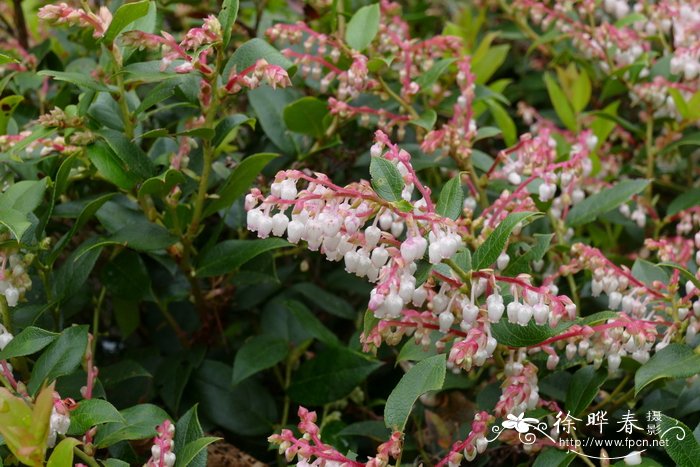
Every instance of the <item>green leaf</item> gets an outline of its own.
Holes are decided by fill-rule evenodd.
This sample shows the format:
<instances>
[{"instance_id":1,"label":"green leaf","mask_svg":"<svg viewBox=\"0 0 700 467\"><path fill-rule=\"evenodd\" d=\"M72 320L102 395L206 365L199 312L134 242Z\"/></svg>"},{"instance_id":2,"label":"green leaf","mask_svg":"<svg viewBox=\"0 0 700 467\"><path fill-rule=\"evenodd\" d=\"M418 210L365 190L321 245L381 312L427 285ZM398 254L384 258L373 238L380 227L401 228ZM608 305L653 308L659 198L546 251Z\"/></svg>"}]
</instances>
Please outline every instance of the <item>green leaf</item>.
<instances>
[{"instance_id":1,"label":"green leaf","mask_svg":"<svg viewBox=\"0 0 700 467\"><path fill-rule=\"evenodd\" d=\"M197 277L211 277L226 274L238 268L247 262L265 252L292 245L284 239L278 238L268 238L259 240L244 240L240 239L223 241L205 253L199 262L196 273Z\"/></svg>"},{"instance_id":2,"label":"green leaf","mask_svg":"<svg viewBox=\"0 0 700 467\"><path fill-rule=\"evenodd\" d=\"M60 334L52 332L33 326L29 326L23 330L12 339L0 353L0 360L8 360L12 358L34 354L53 342Z\"/></svg>"},{"instance_id":3,"label":"green leaf","mask_svg":"<svg viewBox=\"0 0 700 467\"><path fill-rule=\"evenodd\" d=\"M260 153L249 156L239 163L217 193L218 197L209 203L204 210L204 217L208 216L219 210L228 208L237 199L245 193L256 178L267 164L278 156L278 154L272 153Z\"/></svg>"},{"instance_id":4,"label":"green leaf","mask_svg":"<svg viewBox=\"0 0 700 467\"><path fill-rule=\"evenodd\" d=\"M256 120L244 114L235 114L224 117L216 126L215 135L212 141L212 145L219 151L224 150L226 145L234 138L240 126L246 124L254 129Z\"/></svg>"},{"instance_id":5,"label":"green leaf","mask_svg":"<svg viewBox=\"0 0 700 467\"><path fill-rule=\"evenodd\" d=\"M660 281L665 284L668 283L669 277L667 273L660 267L646 260L639 258L637 258L634 263L631 272L634 277L649 286L652 286L654 281Z\"/></svg>"},{"instance_id":6,"label":"green leaf","mask_svg":"<svg viewBox=\"0 0 700 467\"><path fill-rule=\"evenodd\" d=\"M659 423L660 439L666 442L665 450L677 465L684 467L696 467L700 466L700 446L694 436L692 431L683 423L675 419L662 414L661 419Z\"/></svg>"},{"instance_id":7,"label":"green leaf","mask_svg":"<svg viewBox=\"0 0 700 467\"><path fill-rule=\"evenodd\" d=\"M358 51L362 51L369 46L374 39L379 29L380 15L381 15L379 4L371 4L363 7L357 10L348 23L346 28L345 37L346 43L352 48Z\"/></svg>"},{"instance_id":8,"label":"green leaf","mask_svg":"<svg viewBox=\"0 0 700 467\"><path fill-rule=\"evenodd\" d=\"M98 245L119 244L138 251L153 251L165 249L176 242L177 238L161 225L149 222L139 222L131 225L126 225L115 233L103 239Z\"/></svg>"},{"instance_id":9,"label":"green leaf","mask_svg":"<svg viewBox=\"0 0 700 467\"><path fill-rule=\"evenodd\" d=\"M570 413L575 416L582 414L595 398L607 377L607 372L600 369L596 370L591 364L576 371L573 376L566 395L565 406Z\"/></svg>"},{"instance_id":10,"label":"green leaf","mask_svg":"<svg viewBox=\"0 0 700 467\"><path fill-rule=\"evenodd\" d=\"M658 380L668 378L686 378L700 373L700 355L694 352L689 346L682 344L671 344L659 351L640 367L635 374L635 396L641 392L646 386Z\"/></svg>"},{"instance_id":11,"label":"green leaf","mask_svg":"<svg viewBox=\"0 0 700 467\"><path fill-rule=\"evenodd\" d=\"M203 437L188 443L177 451L176 463L176 467L184 467L189 466L192 461L202 452L206 449L207 446L222 439L218 437Z\"/></svg>"},{"instance_id":12,"label":"green leaf","mask_svg":"<svg viewBox=\"0 0 700 467\"><path fill-rule=\"evenodd\" d=\"M149 9L149 0L143 0L137 2L122 4L116 11L113 16L108 28L103 37L104 41L109 44L113 42L122 30L128 25L147 14Z\"/></svg>"},{"instance_id":13,"label":"green leaf","mask_svg":"<svg viewBox=\"0 0 700 467\"><path fill-rule=\"evenodd\" d=\"M493 335L499 343L514 348L534 346L544 341L560 334L575 323L571 321L559 323L554 329L548 325L537 325L532 319L526 326L522 326L516 323L511 323L505 317L498 322L491 325L491 330Z\"/></svg>"},{"instance_id":14,"label":"green leaf","mask_svg":"<svg viewBox=\"0 0 700 467\"><path fill-rule=\"evenodd\" d=\"M516 276L522 273L531 273L530 263L541 260L547 252L554 234L541 234L538 233L534 234L535 244L528 250L522 254L512 259L503 273L508 276Z\"/></svg>"},{"instance_id":15,"label":"green leaf","mask_svg":"<svg viewBox=\"0 0 700 467\"><path fill-rule=\"evenodd\" d=\"M200 366L192 379L196 392L197 399L201 401L201 412L214 424L241 435L250 436L268 435L273 429L273 420L278 420L274 400L265 387L259 384L253 379L248 379L235 386L231 385L232 375L231 366L212 360L205 360Z\"/></svg>"},{"instance_id":16,"label":"green leaf","mask_svg":"<svg viewBox=\"0 0 700 467\"><path fill-rule=\"evenodd\" d=\"M539 213L531 212L516 212L508 215L496 228L482 244L477 248L472 257L473 270L477 270L489 267L496 261L498 257L504 250L509 237L514 228L520 223L533 216L539 215Z\"/></svg>"},{"instance_id":17,"label":"green leaf","mask_svg":"<svg viewBox=\"0 0 700 467\"><path fill-rule=\"evenodd\" d=\"M105 179L120 188L126 190L133 188L140 179L135 174L127 170L124 164L110 148L105 144L101 142L87 146L87 155L89 160L95 167L100 175Z\"/></svg>"},{"instance_id":18,"label":"green leaf","mask_svg":"<svg viewBox=\"0 0 700 467\"><path fill-rule=\"evenodd\" d=\"M126 421L116 408L110 403L101 399L91 399L81 401L76 409L71 412L70 421L71 423L68 432L69 435L81 435L87 431L92 427L109 423L126 423Z\"/></svg>"},{"instance_id":19,"label":"green leaf","mask_svg":"<svg viewBox=\"0 0 700 467\"><path fill-rule=\"evenodd\" d=\"M572 102L573 108L576 113L580 113L588 104L590 100L592 90L591 89L591 84L589 76L585 70L581 70L572 85Z\"/></svg>"},{"instance_id":20,"label":"green leaf","mask_svg":"<svg viewBox=\"0 0 700 467\"><path fill-rule=\"evenodd\" d=\"M390 430L403 431L414 404L417 399L426 392L440 390L445 380L446 364L446 354L440 354L423 360L415 365L404 375L388 397L384 411L385 424Z\"/></svg>"},{"instance_id":21,"label":"green leaf","mask_svg":"<svg viewBox=\"0 0 700 467\"><path fill-rule=\"evenodd\" d=\"M165 196L170 193L173 187L185 182L185 178L181 171L173 169L169 169L159 175L145 180L139 189L138 196L141 197L148 195L152 195L160 198Z\"/></svg>"},{"instance_id":22,"label":"green leaf","mask_svg":"<svg viewBox=\"0 0 700 467\"><path fill-rule=\"evenodd\" d=\"M493 100L489 99L484 101L487 105L498 127L503 133L504 140L508 146L515 144L517 141L517 130L513 121L506 110L500 104Z\"/></svg>"},{"instance_id":23,"label":"green leaf","mask_svg":"<svg viewBox=\"0 0 700 467\"><path fill-rule=\"evenodd\" d=\"M324 119L329 113L327 105L318 98L307 96L288 104L284 109L283 116L286 127L291 131L304 134L310 135L318 139L323 138L328 125L324 123Z\"/></svg>"},{"instance_id":24,"label":"green leaf","mask_svg":"<svg viewBox=\"0 0 700 467\"><path fill-rule=\"evenodd\" d=\"M545 84L551 101L557 115L564 125L571 131L576 131L577 125L575 114L566 96L553 77L550 73L545 73L544 78Z\"/></svg>"},{"instance_id":25,"label":"green leaf","mask_svg":"<svg viewBox=\"0 0 700 467\"><path fill-rule=\"evenodd\" d=\"M338 400L345 397L371 373L383 364L347 348L331 346L319 351L312 359L305 361L293 375L292 382L288 390L288 395L295 401L301 404L318 406Z\"/></svg>"},{"instance_id":26,"label":"green leaf","mask_svg":"<svg viewBox=\"0 0 700 467\"><path fill-rule=\"evenodd\" d=\"M374 189L379 196L391 202L398 202L402 200L401 194L404 187L404 182L402 177L396 166L391 162L384 158L380 157L371 157L370 168L371 182Z\"/></svg>"},{"instance_id":27,"label":"green leaf","mask_svg":"<svg viewBox=\"0 0 700 467\"><path fill-rule=\"evenodd\" d=\"M74 455L73 448L81 444L81 442L74 438L65 438L58 443L48 460L46 467L64 467L73 465L73 459Z\"/></svg>"},{"instance_id":28,"label":"green leaf","mask_svg":"<svg viewBox=\"0 0 700 467\"><path fill-rule=\"evenodd\" d=\"M507 44L501 44L489 48L487 52L480 59L475 61L472 70L476 78L475 82L478 84L483 84L487 82L504 62L508 55L511 46Z\"/></svg>"},{"instance_id":29,"label":"green leaf","mask_svg":"<svg viewBox=\"0 0 700 467\"><path fill-rule=\"evenodd\" d=\"M576 457L576 454L567 450L563 450L555 448L545 448L537 455L533 464L532 467L568 467Z\"/></svg>"},{"instance_id":30,"label":"green leaf","mask_svg":"<svg viewBox=\"0 0 700 467\"><path fill-rule=\"evenodd\" d=\"M416 83L420 86L420 89L430 92L433 84L442 76L443 76L451 64L458 60L455 58L445 58L438 61L426 72L422 74L416 79Z\"/></svg>"},{"instance_id":31,"label":"green leaf","mask_svg":"<svg viewBox=\"0 0 700 467\"><path fill-rule=\"evenodd\" d=\"M674 199L668 206L666 214L668 216L672 216L682 211L695 206L700 205L700 188L691 188L686 191Z\"/></svg>"},{"instance_id":32,"label":"green leaf","mask_svg":"<svg viewBox=\"0 0 700 467\"><path fill-rule=\"evenodd\" d=\"M89 73L69 72L64 72L52 70L42 70L36 73L39 76L49 76L58 81L64 81L76 85L76 86L94 91L103 92L111 92L116 90L116 87L103 84L92 77Z\"/></svg>"},{"instance_id":33,"label":"green leaf","mask_svg":"<svg viewBox=\"0 0 700 467\"><path fill-rule=\"evenodd\" d=\"M441 215L449 218L455 220L461 215L463 208L464 195L461 184L461 174L458 175L449 180L443 187L440 194L436 208L437 212Z\"/></svg>"},{"instance_id":34,"label":"green leaf","mask_svg":"<svg viewBox=\"0 0 700 467\"><path fill-rule=\"evenodd\" d=\"M207 455L207 451L201 451L187 464L180 464L181 460L178 446L184 446L199 439L203 436L203 431L199 422L197 412L198 405L195 405L190 409L177 421L175 430L176 462L176 466L187 465L190 467L206 467Z\"/></svg>"},{"instance_id":35,"label":"green leaf","mask_svg":"<svg viewBox=\"0 0 700 467\"><path fill-rule=\"evenodd\" d=\"M18 63L20 62L16 59L4 53L0 53L0 65L4 65L8 63Z\"/></svg>"},{"instance_id":36,"label":"green leaf","mask_svg":"<svg viewBox=\"0 0 700 467\"><path fill-rule=\"evenodd\" d=\"M339 345L340 343L336 335L332 332L303 304L295 300L288 300L285 303L289 310L292 314L310 335L327 345Z\"/></svg>"},{"instance_id":37,"label":"green leaf","mask_svg":"<svg viewBox=\"0 0 700 467\"><path fill-rule=\"evenodd\" d=\"M29 222L27 214L11 209L0 209L0 226L3 226L8 229L16 240L20 242L24 234L31 226L31 222Z\"/></svg>"},{"instance_id":38,"label":"green leaf","mask_svg":"<svg viewBox=\"0 0 700 467\"><path fill-rule=\"evenodd\" d=\"M486 127L482 127L478 129L474 141L478 141L496 136L502 134L501 128L493 127L488 126Z\"/></svg>"},{"instance_id":39,"label":"green leaf","mask_svg":"<svg viewBox=\"0 0 700 467\"><path fill-rule=\"evenodd\" d=\"M433 129L437 120L437 113L432 109L428 109L421 113L419 117L409 122L424 129L429 131Z\"/></svg>"},{"instance_id":40,"label":"green leaf","mask_svg":"<svg viewBox=\"0 0 700 467\"><path fill-rule=\"evenodd\" d=\"M54 284L55 292L55 296L58 300L69 298L75 294L85 282L90 274L101 252L101 246L95 245L93 239L81 245L77 250L72 253L55 273L55 279Z\"/></svg>"},{"instance_id":41,"label":"green leaf","mask_svg":"<svg viewBox=\"0 0 700 467\"><path fill-rule=\"evenodd\" d=\"M283 113L285 107L298 99L299 95L297 91L290 89L273 89L268 86L261 86L248 92L248 98L250 103L265 134L280 151L286 154L296 154L301 135L296 135L289 132L284 122Z\"/></svg>"},{"instance_id":42,"label":"green leaf","mask_svg":"<svg viewBox=\"0 0 700 467\"><path fill-rule=\"evenodd\" d=\"M33 368L31 378L28 385L29 392L34 394L41 386L46 381L52 381L61 376L69 374L76 370L80 365L87 347L87 341L88 325L70 327L64 330L56 339L42 354L37 360Z\"/></svg>"},{"instance_id":43,"label":"green leaf","mask_svg":"<svg viewBox=\"0 0 700 467\"><path fill-rule=\"evenodd\" d=\"M294 284L290 291L299 293L304 296L307 300L325 311L339 317L349 319L355 319L357 315L355 309L345 300L333 294L326 291L312 283L308 282Z\"/></svg>"},{"instance_id":44,"label":"green leaf","mask_svg":"<svg viewBox=\"0 0 700 467\"><path fill-rule=\"evenodd\" d=\"M700 132L695 132L683 136L681 139L677 140L670 144L664 147L659 153L659 156L683 146L700 146Z\"/></svg>"},{"instance_id":45,"label":"green leaf","mask_svg":"<svg viewBox=\"0 0 700 467\"><path fill-rule=\"evenodd\" d=\"M14 111L18 105L22 102L24 98L22 96L12 95L0 99L0 134L6 134L8 125Z\"/></svg>"},{"instance_id":46,"label":"green leaf","mask_svg":"<svg viewBox=\"0 0 700 467\"><path fill-rule=\"evenodd\" d=\"M222 74L225 80L229 79L231 74L234 70L239 73L256 64L259 59L264 59L270 64L279 66L288 71L294 64L285 57L274 47L260 38L253 38L238 47L227 63Z\"/></svg>"},{"instance_id":47,"label":"green leaf","mask_svg":"<svg viewBox=\"0 0 700 467\"><path fill-rule=\"evenodd\" d=\"M142 179L152 176L154 168L152 162L148 157L140 148L140 147L125 137L123 133L105 128L98 132L98 133L121 161L127 171Z\"/></svg>"},{"instance_id":48,"label":"green leaf","mask_svg":"<svg viewBox=\"0 0 700 467\"><path fill-rule=\"evenodd\" d=\"M151 404L140 404L120 411L120 415L124 421L107 423L102 426L95 437L95 443L98 448L105 448L122 441L138 440L151 438L156 435L156 427L169 418L166 412L161 408Z\"/></svg>"},{"instance_id":49,"label":"green leaf","mask_svg":"<svg viewBox=\"0 0 700 467\"><path fill-rule=\"evenodd\" d=\"M268 335L258 335L247 341L243 345L237 352L234 360L233 371L232 384L235 385L250 376L261 371L272 367L283 360L287 356L288 350L288 344L285 340Z\"/></svg>"},{"instance_id":50,"label":"green leaf","mask_svg":"<svg viewBox=\"0 0 700 467\"><path fill-rule=\"evenodd\" d=\"M232 30L236 20L239 8L239 0L223 0L222 4L222 8L218 16L218 19L222 29L222 39L224 49L228 46L230 39Z\"/></svg>"},{"instance_id":51,"label":"green leaf","mask_svg":"<svg viewBox=\"0 0 700 467\"><path fill-rule=\"evenodd\" d=\"M622 204L628 201L635 195L643 191L649 183L649 180L638 179L636 180L624 180L609 188L604 189L597 193L585 199L573 207L567 216L566 223L571 226L578 226L593 221L598 217L618 207Z\"/></svg>"},{"instance_id":52,"label":"green leaf","mask_svg":"<svg viewBox=\"0 0 700 467\"><path fill-rule=\"evenodd\" d=\"M9 186L4 192L0 194L0 205L5 209L15 210L25 214L32 212L42 203L47 186L47 177L38 181L32 180L25 180L17 182Z\"/></svg>"}]
</instances>

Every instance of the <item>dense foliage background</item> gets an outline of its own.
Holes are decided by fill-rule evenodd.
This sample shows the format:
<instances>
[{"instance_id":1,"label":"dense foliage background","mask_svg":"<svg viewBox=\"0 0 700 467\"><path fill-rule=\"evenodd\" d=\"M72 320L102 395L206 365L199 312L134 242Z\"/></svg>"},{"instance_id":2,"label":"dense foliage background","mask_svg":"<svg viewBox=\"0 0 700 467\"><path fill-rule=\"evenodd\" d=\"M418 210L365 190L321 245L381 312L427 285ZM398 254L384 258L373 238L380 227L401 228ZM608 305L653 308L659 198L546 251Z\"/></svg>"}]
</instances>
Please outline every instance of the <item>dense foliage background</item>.
<instances>
[{"instance_id":1,"label":"dense foliage background","mask_svg":"<svg viewBox=\"0 0 700 467\"><path fill-rule=\"evenodd\" d=\"M700 465L700 356L698 352L700 265L700 4L693 0L627 1L354 1L74 1L67 4L15 0L0 7L0 465L245 465L294 462L328 465L456 465L471 459L473 465ZM668 445L566 447L556 440L591 438L657 440L670 432ZM573 434L552 428L565 414L580 420ZM612 421L604 433L586 422L602 411ZM539 423L546 427L531 444L518 436ZM635 417L634 433L613 425L626 415ZM499 426L512 430L492 442Z\"/></svg>"}]
</instances>

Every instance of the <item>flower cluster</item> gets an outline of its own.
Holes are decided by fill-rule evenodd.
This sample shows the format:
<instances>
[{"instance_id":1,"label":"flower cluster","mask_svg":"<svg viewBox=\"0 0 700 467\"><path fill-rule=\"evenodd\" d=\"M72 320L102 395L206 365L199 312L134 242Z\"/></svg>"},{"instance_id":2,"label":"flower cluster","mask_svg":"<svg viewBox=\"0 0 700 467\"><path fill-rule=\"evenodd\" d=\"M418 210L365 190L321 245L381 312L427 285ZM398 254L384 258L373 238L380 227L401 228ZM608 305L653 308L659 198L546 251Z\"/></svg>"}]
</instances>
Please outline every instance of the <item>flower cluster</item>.
<instances>
[{"instance_id":1,"label":"flower cluster","mask_svg":"<svg viewBox=\"0 0 700 467\"><path fill-rule=\"evenodd\" d=\"M143 467L174 467L176 459L174 451L174 440L175 426L170 420L166 420L156 428L158 435L154 438L151 450L151 457Z\"/></svg>"},{"instance_id":2,"label":"flower cluster","mask_svg":"<svg viewBox=\"0 0 700 467\"><path fill-rule=\"evenodd\" d=\"M338 452L335 448L322 442L320 438L320 431L316 421L317 417L316 412L310 411L303 407L299 407L298 414L300 420L298 428L303 437L297 438L290 429L283 429L280 434L273 434L267 439L271 443L278 446L279 453L285 457L289 463L297 458L297 465L302 466L320 465L342 467L384 467L388 465L391 458L398 459L401 453L402 441L402 433L394 432L388 441L378 447L376 456L370 458L364 463L352 460Z\"/></svg>"},{"instance_id":3,"label":"flower cluster","mask_svg":"<svg viewBox=\"0 0 700 467\"><path fill-rule=\"evenodd\" d=\"M41 8L38 13L39 18L52 24L74 26L94 28L93 37L98 38L103 37L112 20L112 15L108 8L104 6L100 7L98 14L88 12L83 9L73 7L64 2L57 5L47 5Z\"/></svg>"},{"instance_id":4,"label":"flower cluster","mask_svg":"<svg viewBox=\"0 0 700 467\"><path fill-rule=\"evenodd\" d=\"M15 307L18 303L21 297L31 288L32 282L28 272L28 266L32 261L32 254L22 256L17 250L6 250L0 252L0 292L10 307Z\"/></svg>"},{"instance_id":5,"label":"flower cluster","mask_svg":"<svg viewBox=\"0 0 700 467\"><path fill-rule=\"evenodd\" d=\"M54 401L50 418L49 431L47 442L48 447L54 447L58 436L66 434L70 426L70 408L73 404L72 400L63 401L57 393L54 393Z\"/></svg>"}]
</instances>

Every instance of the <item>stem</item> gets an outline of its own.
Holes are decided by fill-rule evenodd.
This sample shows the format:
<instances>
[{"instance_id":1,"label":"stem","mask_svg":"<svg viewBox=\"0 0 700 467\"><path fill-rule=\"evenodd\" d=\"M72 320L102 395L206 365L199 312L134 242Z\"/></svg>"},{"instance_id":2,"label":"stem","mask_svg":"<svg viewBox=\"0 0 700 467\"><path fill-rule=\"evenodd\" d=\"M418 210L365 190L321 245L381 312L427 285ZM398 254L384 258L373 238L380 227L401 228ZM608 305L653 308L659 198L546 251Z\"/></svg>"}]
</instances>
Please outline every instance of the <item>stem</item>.
<instances>
[{"instance_id":1,"label":"stem","mask_svg":"<svg viewBox=\"0 0 700 467\"><path fill-rule=\"evenodd\" d=\"M647 121L646 128L645 146L646 144L646 173L645 175L648 180L652 180L654 176L655 162L655 149L653 145L653 120L649 114ZM650 205L652 204L653 190L653 184L649 183L646 189L646 197Z\"/></svg>"},{"instance_id":2,"label":"stem","mask_svg":"<svg viewBox=\"0 0 700 467\"><path fill-rule=\"evenodd\" d=\"M631 378L631 374L627 373L621 381L613 391L599 403L592 407L589 412L592 413L596 412L607 404L611 402L614 397L622 391Z\"/></svg>"},{"instance_id":3,"label":"stem","mask_svg":"<svg viewBox=\"0 0 700 467\"><path fill-rule=\"evenodd\" d=\"M100 467L96 460L77 447L74 447L73 452L74 450L74 454L87 464L88 466L93 467Z\"/></svg>"},{"instance_id":4,"label":"stem","mask_svg":"<svg viewBox=\"0 0 700 467\"><path fill-rule=\"evenodd\" d=\"M28 33L25 19L24 14L21 3L21 0L13 0L14 10L14 21L18 40L20 44L24 49L28 49Z\"/></svg>"},{"instance_id":5,"label":"stem","mask_svg":"<svg viewBox=\"0 0 700 467\"><path fill-rule=\"evenodd\" d=\"M406 101L392 90L381 77L378 77L378 80L383 90L391 97L395 100L410 114L413 119L418 119L419 115L413 107Z\"/></svg>"},{"instance_id":6,"label":"stem","mask_svg":"<svg viewBox=\"0 0 700 467\"><path fill-rule=\"evenodd\" d=\"M102 286L97 300L93 314L93 330L92 351L93 355L95 354L99 332L99 320L102 306L106 293L106 287Z\"/></svg>"},{"instance_id":7,"label":"stem","mask_svg":"<svg viewBox=\"0 0 700 467\"><path fill-rule=\"evenodd\" d=\"M4 295L0 294L0 319L2 319L2 323L9 333L13 334L13 328L9 311L9 307L7 303L6 299Z\"/></svg>"}]
</instances>

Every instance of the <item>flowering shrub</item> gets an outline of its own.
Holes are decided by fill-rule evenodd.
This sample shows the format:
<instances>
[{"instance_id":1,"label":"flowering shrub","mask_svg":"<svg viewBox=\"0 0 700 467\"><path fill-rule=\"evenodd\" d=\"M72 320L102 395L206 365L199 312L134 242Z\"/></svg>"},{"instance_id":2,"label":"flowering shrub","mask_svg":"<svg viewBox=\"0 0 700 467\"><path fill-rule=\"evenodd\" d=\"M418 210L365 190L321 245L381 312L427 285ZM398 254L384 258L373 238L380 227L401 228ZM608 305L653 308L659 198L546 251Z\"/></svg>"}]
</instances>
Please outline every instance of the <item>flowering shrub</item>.
<instances>
[{"instance_id":1,"label":"flowering shrub","mask_svg":"<svg viewBox=\"0 0 700 467\"><path fill-rule=\"evenodd\" d=\"M194 466L270 462L325 466L448 465L698 465L700 285L700 5L695 1L509 2L305 2L137 2L6 3L0 7L0 291L0 464Z\"/></svg>"}]
</instances>

